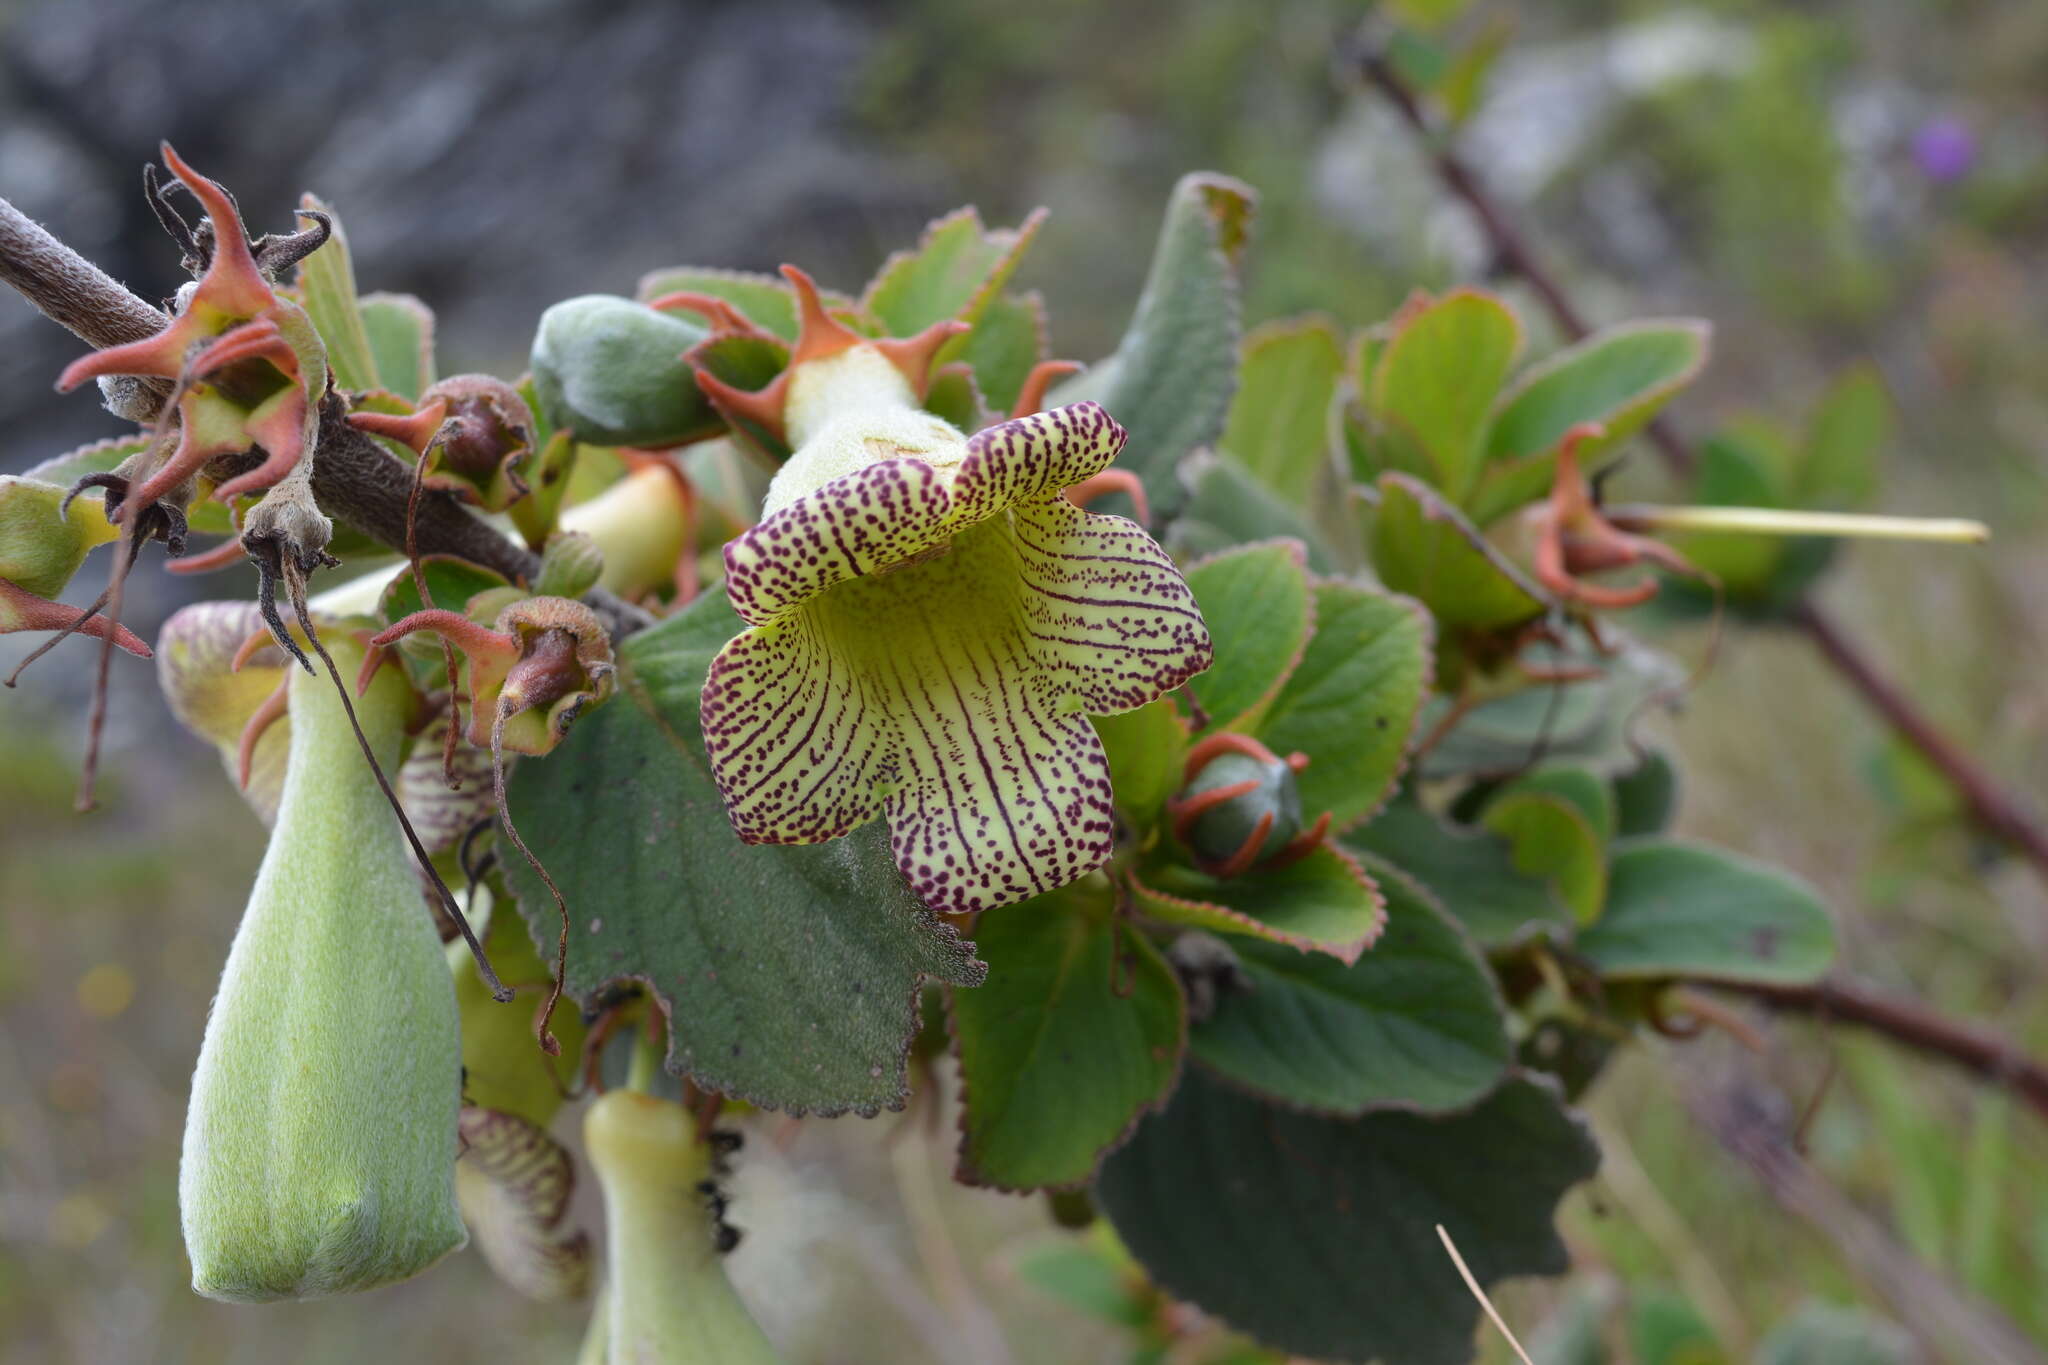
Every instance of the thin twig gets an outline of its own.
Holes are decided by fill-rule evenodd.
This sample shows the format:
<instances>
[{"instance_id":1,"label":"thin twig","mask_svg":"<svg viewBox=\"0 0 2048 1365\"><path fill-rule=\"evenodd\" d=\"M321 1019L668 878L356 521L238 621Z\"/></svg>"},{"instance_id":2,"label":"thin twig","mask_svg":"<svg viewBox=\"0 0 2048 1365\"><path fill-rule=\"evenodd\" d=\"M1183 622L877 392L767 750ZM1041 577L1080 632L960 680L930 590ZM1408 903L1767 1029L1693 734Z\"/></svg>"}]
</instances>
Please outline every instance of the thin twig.
<instances>
[{"instance_id":1,"label":"thin twig","mask_svg":"<svg viewBox=\"0 0 2048 1365\"><path fill-rule=\"evenodd\" d=\"M1975 823L2019 851L2044 877L2048 877L2048 829L1971 757L1945 736L1907 694L1882 673L1865 652L1823 609L1809 599L1796 606L1790 616L1843 678L1956 789ZM1516 225L1435 127L1408 86L1380 53L1368 47L1357 55L1356 66L1366 81L1385 97L1420 143L1427 147L1439 181L1473 212L1502 266L1521 278L1537 294L1562 331L1575 340L1588 335L1589 326L1555 276L1540 261ZM1646 431L1667 464L1682 475L1698 464L1692 446L1661 416Z\"/></svg>"},{"instance_id":2,"label":"thin twig","mask_svg":"<svg viewBox=\"0 0 2048 1365\"><path fill-rule=\"evenodd\" d=\"M2048 1120L2048 1066L1998 1035L1946 1017L1911 1000L1884 994L1858 983L1836 980L1801 986L1754 983L1699 983L1723 991L1743 995L1779 1010L1867 1028L1894 1041L1942 1059L2013 1091L2041 1116Z\"/></svg>"}]
</instances>

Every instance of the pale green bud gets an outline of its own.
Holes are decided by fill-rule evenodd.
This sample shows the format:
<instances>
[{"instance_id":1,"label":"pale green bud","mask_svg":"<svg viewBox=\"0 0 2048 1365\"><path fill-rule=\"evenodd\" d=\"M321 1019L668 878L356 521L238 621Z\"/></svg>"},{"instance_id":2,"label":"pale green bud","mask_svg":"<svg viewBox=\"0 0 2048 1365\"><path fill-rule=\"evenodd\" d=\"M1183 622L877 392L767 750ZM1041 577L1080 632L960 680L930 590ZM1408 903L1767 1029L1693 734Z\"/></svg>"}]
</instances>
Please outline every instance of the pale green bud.
<instances>
[{"instance_id":1,"label":"pale green bud","mask_svg":"<svg viewBox=\"0 0 2048 1365\"><path fill-rule=\"evenodd\" d=\"M452 981L402 835L360 753L330 679L293 670L289 758L276 823L208 1020L194 1079L180 1171L180 1210L197 1293L234 1302L301 1299L380 1285L417 1274L466 1240L454 1195L460 1079L457 1006ZM395 669L384 669L357 706L365 734L387 772L395 768L407 711L405 684ZM344 677L353 676L361 651L335 631L328 645Z\"/></svg>"},{"instance_id":2,"label":"pale green bud","mask_svg":"<svg viewBox=\"0 0 2048 1365\"><path fill-rule=\"evenodd\" d=\"M619 1088L604 1095L589 1110L583 1127L587 1153L603 1188L608 1226L607 1263L601 1332L606 1365L773 1365L779 1358L731 1286L714 1239L715 1226L700 1184L713 1176L709 1145L697 1140L694 1117L676 1103Z\"/></svg>"}]
</instances>

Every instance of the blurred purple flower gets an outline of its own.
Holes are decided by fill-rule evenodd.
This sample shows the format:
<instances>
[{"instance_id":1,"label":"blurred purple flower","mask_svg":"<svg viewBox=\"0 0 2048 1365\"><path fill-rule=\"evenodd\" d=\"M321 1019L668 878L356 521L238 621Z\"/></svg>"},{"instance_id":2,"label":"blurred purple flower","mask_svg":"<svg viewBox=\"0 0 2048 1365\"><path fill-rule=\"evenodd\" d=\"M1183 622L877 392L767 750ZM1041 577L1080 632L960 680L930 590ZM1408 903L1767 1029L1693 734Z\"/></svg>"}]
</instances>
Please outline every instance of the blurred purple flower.
<instances>
[{"instance_id":1,"label":"blurred purple flower","mask_svg":"<svg viewBox=\"0 0 2048 1365\"><path fill-rule=\"evenodd\" d=\"M1912 151L1915 162L1925 176L1936 183L1947 183L1960 179L1972 169L1977 155L1977 140L1967 124L1955 117L1941 116L1929 120L1916 131L1912 140Z\"/></svg>"}]
</instances>

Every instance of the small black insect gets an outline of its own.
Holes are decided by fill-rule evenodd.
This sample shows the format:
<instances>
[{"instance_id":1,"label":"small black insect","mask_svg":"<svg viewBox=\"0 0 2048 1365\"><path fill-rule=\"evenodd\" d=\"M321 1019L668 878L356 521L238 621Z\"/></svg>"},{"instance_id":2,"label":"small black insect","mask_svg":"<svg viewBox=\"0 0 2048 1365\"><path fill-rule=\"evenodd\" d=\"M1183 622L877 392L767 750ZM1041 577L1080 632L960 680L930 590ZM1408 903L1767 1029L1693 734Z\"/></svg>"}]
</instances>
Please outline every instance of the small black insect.
<instances>
[{"instance_id":1,"label":"small black insect","mask_svg":"<svg viewBox=\"0 0 2048 1365\"><path fill-rule=\"evenodd\" d=\"M711 1219L714 1246L721 1254L730 1252L738 1246L744 1231L733 1226L725 1220L731 1201L718 1181L731 1175L729 1157L743 1145L743 1136L736 1131L714 1130L710 1136L713 1176L700 1180L695 1187Z\"/></svg>"}]
</instances>

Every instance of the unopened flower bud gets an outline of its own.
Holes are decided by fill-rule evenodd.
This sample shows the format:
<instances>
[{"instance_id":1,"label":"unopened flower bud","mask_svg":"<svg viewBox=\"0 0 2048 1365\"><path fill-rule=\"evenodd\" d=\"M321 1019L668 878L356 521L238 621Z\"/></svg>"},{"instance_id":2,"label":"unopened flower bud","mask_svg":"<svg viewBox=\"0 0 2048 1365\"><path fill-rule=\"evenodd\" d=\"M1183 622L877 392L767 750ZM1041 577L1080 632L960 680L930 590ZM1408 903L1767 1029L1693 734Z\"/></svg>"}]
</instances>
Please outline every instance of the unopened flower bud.
<instances>
[{"instance_id":1,"label":"unopened flower bud","mask_svg":"<svg viewBox=\"0 0 2048 1365\"><path fill-rule=\"evenodd\" d=\"M694 1117L677 1104L630 1090L611 1090L590 1108L584 1124L585 1147L604 1191L608 1233L607 1280L600 1312L605 1315L606 1359L613 1362L664 1362L668 1365L768 1365L778 1357L727 1279L705 1186L713 1180L712 1147L698 1139Z\"/></svg>"},{"instance_id":2,"label":"unopened flower bud","mask_svg":"<svg viewBox=\"0 0 2048 1365\"><path fill-rule=\"evenodd\" d=\"M1320 841L1330 819L1326 814L1306 830L1296 773L1309 762L1305 755L1294 754L1284 760L1250 737L1227 733L1212 736L1189 752L1186 786L1167 806L1176 833L1193 854L1198 865L1217 876L1236 876L1256 866L1296 857Z\"/></svg>"},{"instance_id":3,"label":"unopened flower bud","mask_svg":"<svg viewBox=\"0 0 2048 1365\"><path fill-rule=\"evenodd\" d=\"M192 1089L178 1186L183 1230L198 1293L235 1302L301 1299L382 1285L422 1271L466 1240L454 1195L460 1065L456 998L439 939L422 901L406 844L360 752L341 701L325 677L291 671L289 761L275 827L208 1019ZM358 713L370 746L387 769L395 765L409 707L406 685L395 669L378 670ZM356 663L355 646L338 637L328 643L339 665Z\"/></svg>"},{"instance_id":4,"label":"unopened flower bud","mask_svg":"<svg viewBox=\"0 0 2048 1365\"><path fill-rule=\"evenodd\" d=\"M559 302L543 314L532 345L531 366L536 393L550 426L574 430L578 439L590 444L664 447L716 434L724 423L703 395L683 354L708 338L706 330L684 319L617 296L587 295Z\"/></svg>"},{"instance_id":5,"label":"unopened flower bud","mask_svg":"<svg viewBox=\"0 0 2048 1365\"><path fill-rule=\"evenodd\" d=\"M550 537L542 556L541 567L533 585L537 595L577 599L597 584L604 570L605 556L592 536L576 531L562 531Z\"/></svg>"}]
</instances>

